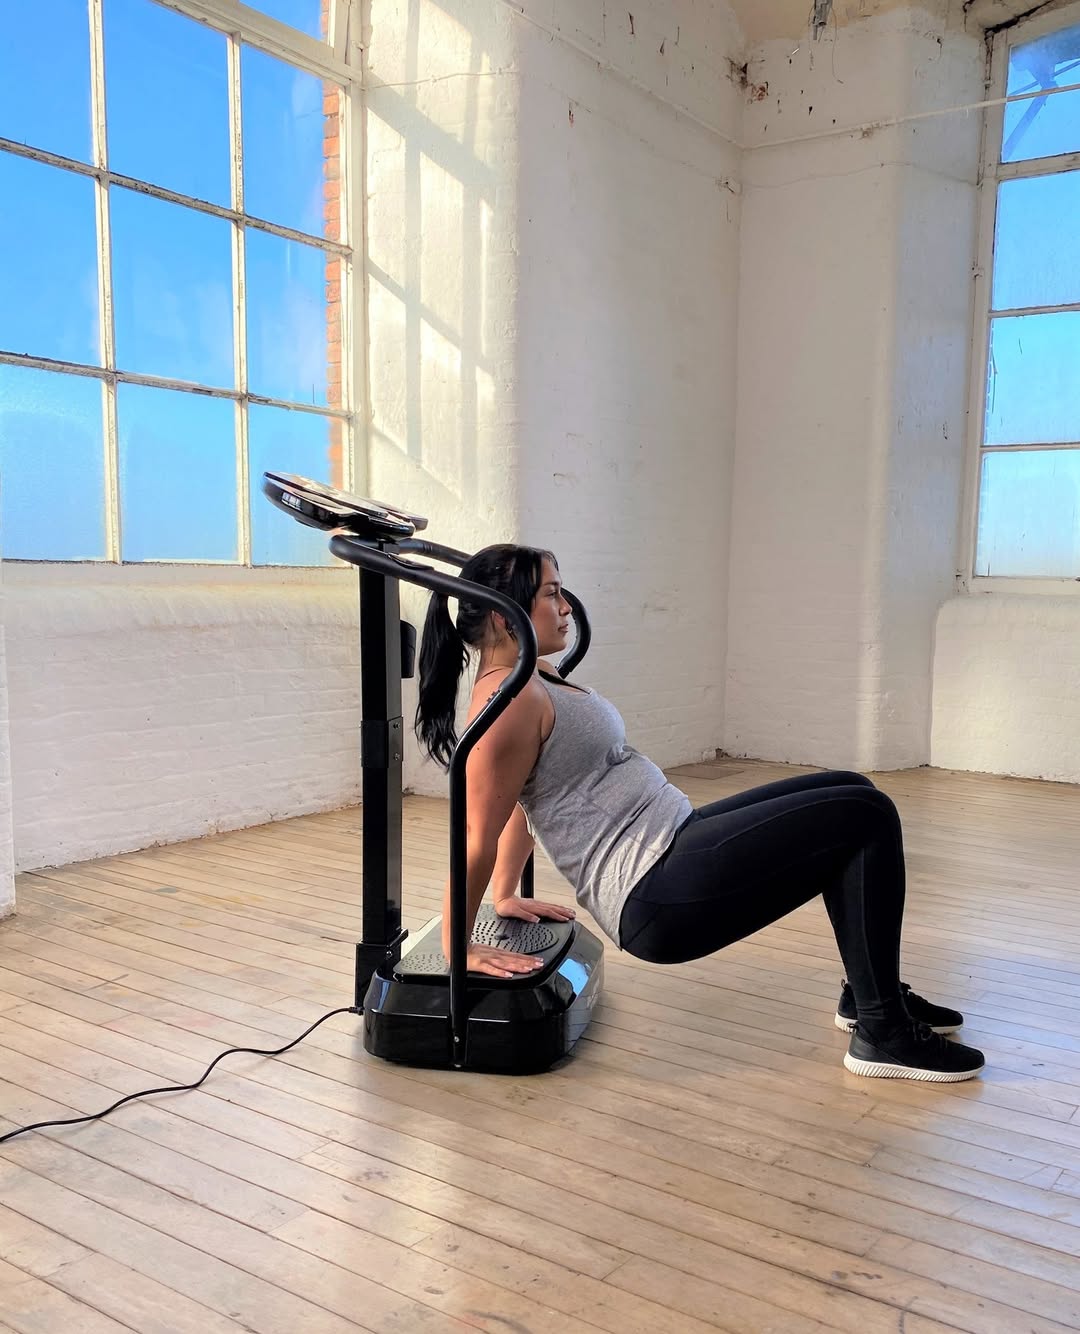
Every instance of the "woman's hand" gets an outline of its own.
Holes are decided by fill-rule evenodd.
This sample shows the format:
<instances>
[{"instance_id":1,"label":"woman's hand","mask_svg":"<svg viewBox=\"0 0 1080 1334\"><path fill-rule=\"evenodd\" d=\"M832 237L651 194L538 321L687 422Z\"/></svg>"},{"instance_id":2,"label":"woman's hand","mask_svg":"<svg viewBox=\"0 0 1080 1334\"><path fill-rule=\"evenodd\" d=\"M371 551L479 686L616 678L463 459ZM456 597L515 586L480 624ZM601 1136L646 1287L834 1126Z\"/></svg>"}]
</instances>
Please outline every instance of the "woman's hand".
<instances>
[{"instance_id":1,"label":"woman's hand","mask_svg":"<svg viewBox=\"0 0 1080 1334\"><path fill-rule=\"evenodd\" d=\"M535 956L514 953L493 947L473 944L469 947L467 955L467 971L505 978L534 972L543 966L543 961Z\"/></svg>"},{"instance_id":2,"label":"woman's hand","mask_svg":"<svg viewBox=\"0 0 1080 1334\"><path fill-rule=\"evenodd\" d=\"M576 915L574 909L555 904L518 896L508 896L494 902L495 912L502 918L515 918L534 923L541 920L570 921L575 919Z\"/></svg>"}]
</instances>

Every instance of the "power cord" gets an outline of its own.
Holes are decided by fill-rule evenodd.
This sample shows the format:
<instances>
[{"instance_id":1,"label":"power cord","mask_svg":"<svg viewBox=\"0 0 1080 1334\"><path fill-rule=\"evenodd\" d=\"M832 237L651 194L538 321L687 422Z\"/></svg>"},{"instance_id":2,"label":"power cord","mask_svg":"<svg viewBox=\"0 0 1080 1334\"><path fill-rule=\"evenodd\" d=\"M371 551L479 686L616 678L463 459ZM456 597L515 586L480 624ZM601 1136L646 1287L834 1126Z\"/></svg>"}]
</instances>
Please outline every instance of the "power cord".
<instances>
[{"instance_id":1,"label":"power cord","mask_svg":"<svg viewBox=\"0 0 1080 1334\"><path fill-rule=\"evenodd\" d=\"M47 1128L74 1125L102 1119L131 1101L165 1093L193 1091L198 1089L208 1078L219 1062L229 1055L240 1054L274 1057L283 1054L299 1044L316 1029L333 1017L347 1013L358 1014L362 1011L356 1007L342 1007L325 1014L296 1038L284 1046L271 1050L240 1047L229 1049L219 1054L211 1063L198 1081L191 1084L166 1086L126 1095L101 1112L75 1118L45 1121L24 1126L0 1136L0 1145L29 1132Z\"/></svg>"}]
</instances>

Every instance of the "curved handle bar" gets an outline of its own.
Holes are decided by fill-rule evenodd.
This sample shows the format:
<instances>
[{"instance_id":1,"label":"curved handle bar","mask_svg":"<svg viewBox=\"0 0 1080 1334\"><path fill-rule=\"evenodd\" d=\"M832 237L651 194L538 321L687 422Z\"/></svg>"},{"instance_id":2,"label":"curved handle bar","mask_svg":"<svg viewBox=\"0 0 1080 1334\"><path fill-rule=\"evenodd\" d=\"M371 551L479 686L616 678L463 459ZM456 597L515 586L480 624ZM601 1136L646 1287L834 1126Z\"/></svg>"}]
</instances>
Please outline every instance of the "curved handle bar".
<instances>
[{"instance_id":1,"label":"curved handle bar","mask_svg":"<svg viewBox=\"0 0 1080 1334\"><path fill-rule=\"evenodd\" d=\"M451 845L450 850L450 922L451 944L450 971L450 1005L454 1063L463 1062L465 1053L467 957L467 821L466 762L472 749L522 689L535 670L538 650L535 630L526 611L508 597L485 586L402 559L340 532L330 539L331 553L350 564L449 596L469 598L501 614L511 625L518 651L516 663L489 700L460 736L451 757L449 768Z\"/></svg>"},{"instance_id":2,"label":"curved handle bar","mask_svg":"<svg viewBox=\"0 0 1080 1334\"><path fill-rule=\"evenodd\" d=\"M576 668L586 655L591 644L592 633L589 619L583 604L577 596L564 587L561 594L570 605L576 628L576 638L573 646L558 663L557 668L559 675L565 679Z\"/></svg>"}]
</instances>

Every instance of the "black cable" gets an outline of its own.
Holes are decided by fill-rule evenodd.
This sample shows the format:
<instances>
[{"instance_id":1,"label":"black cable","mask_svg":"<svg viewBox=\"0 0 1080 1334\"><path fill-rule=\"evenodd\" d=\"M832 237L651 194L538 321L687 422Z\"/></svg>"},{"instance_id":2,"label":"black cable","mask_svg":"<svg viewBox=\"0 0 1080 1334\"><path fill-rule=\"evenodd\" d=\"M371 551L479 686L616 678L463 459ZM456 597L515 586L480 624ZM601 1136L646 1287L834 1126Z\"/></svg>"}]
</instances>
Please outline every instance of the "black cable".
<instances>
[{"instance_id":1,"label":"black cable","mask_svg":"<svg viewBox=\"0 0 1080 1334\"><path fill-rule=\"evenodd\" d=\"M102 1119L130 1101L165 1093L194 1091L203 1084L220 1061L231 1054L250 1054L269 1057L274 1057L285 1053L297 1045L318 1027L335 1016L347 1013L361 1013L356 1007L342 1007L325 1014L291 1042L279 1048L270 1050L241 1047L229 1049L219 1054L211 1063L198 1081L191 1084L166 1086L126 1095L101 1112L74 1118L45 1121L24 1126L0 1136L0 1145L29 1132L46 1128L79 1124Z\"/></svg>"}]
</instances>

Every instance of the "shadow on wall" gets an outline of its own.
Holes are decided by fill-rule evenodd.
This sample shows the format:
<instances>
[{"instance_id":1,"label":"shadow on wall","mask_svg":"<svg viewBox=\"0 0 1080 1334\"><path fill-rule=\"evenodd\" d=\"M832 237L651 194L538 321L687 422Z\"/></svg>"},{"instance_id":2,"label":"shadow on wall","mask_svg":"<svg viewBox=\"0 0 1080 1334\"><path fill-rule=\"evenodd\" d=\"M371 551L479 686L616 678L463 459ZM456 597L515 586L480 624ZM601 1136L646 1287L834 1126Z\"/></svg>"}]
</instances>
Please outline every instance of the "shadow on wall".
<instances>
[{"instance_id":1,"label":"shadow on wall","mask_svg":"<svg viewBox=\"0 0 1080 1334\"><path fill-rule=\"evenodd\" d=\"M427 513L436 538L475 546L511 531L516 507L511 481L512 415L502 404L513 382L499 355L512 343L514 331L514 159L516 91L511 14L496 0L481 4L457 0L410 0L405 5L372 0L366 112L371 445L370 484L373 491ZM493 517L502 532L490 531Z\"/></svg>"}]
</instances>

